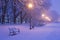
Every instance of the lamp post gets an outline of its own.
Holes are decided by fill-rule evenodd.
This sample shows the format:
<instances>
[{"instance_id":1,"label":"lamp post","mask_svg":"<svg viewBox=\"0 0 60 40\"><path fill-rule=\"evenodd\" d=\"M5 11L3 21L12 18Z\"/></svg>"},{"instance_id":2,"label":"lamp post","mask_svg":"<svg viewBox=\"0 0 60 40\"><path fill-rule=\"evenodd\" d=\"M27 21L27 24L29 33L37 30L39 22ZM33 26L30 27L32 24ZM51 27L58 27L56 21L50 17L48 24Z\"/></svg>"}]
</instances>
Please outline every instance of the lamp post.
<instances>
[{"instance_id":1,"label":"lamp post","mask_svg":"<svg viewBox=\"0 0 60 40\"><path fill-rule=\"evenodd\" d=\"M27 6L31 13L31 9L32 10L34 6L33 7L33 3L28 3L28 5ZM31 20L32 16L30 12L30 29L32 29L31 21L32 19Z\"/></svg>"}]
</instances>

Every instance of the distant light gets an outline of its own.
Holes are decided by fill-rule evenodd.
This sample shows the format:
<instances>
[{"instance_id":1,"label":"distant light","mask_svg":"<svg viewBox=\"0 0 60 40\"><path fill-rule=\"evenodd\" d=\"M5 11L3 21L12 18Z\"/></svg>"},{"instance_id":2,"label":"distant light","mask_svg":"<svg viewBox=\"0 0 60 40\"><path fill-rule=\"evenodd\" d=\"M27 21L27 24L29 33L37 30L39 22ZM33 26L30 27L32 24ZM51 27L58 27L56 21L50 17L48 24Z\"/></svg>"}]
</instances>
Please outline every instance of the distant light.
<instances>
[{"instance_id":1,"label":"distant light","mask_svg":"<svg viewBox=\"0 0 60 40\"><path fill-rule=\"evenodd\" d=\"M45 20L50 21L52 20L47 16L44 14L42 14L42 18Z\"/></svg>"},{"instance_id":2,"label":"distant light","mask_svg":"<svg viewBox=\"0 0 60 40\"><path fill-rule=\"evenodd\" d=\"M52 20L48 17L45 17L46 20L50 21Z\"/></svg>"}]
</instances>

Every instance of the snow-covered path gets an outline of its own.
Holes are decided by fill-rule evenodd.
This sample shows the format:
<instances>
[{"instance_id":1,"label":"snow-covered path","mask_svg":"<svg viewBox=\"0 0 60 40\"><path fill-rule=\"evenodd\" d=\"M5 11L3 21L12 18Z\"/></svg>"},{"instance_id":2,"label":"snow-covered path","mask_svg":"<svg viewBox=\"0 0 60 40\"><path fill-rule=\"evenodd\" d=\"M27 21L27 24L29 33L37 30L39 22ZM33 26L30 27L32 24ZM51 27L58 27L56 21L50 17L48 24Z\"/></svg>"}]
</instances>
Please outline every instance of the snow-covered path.
<instances>
[{"instance_id":1,"label":"snow-covered path","mask_svg":"<svg viewBox=\"0 0 60 40\"><path fill-rule=\"evenodd\" d=\"M50 23L52 24L48 24L42 27L35 27L34 29L30 30L29 29L29 25L0 25L0 40L60 40L60 23ZM9 33L8 28L12 28L10 27L15 27L20 29L20 33L14 36L9 36Z\"/></svg>"}]
</instances>

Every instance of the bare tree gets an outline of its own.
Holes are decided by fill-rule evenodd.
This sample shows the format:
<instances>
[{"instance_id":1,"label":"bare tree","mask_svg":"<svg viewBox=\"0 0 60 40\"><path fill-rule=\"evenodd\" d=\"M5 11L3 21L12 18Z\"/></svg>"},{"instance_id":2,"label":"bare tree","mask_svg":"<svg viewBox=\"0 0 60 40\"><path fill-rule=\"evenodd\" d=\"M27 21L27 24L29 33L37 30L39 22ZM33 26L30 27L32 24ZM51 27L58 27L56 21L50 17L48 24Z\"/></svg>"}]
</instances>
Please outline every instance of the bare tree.
<instances>
[{"instance_id":1,"label":"bare tree","mask_svg":"<svg viewBox=\"0 0 60 40\"><path fill-rule=\"evenodd\" d=\"M5 21L5 17L7 5L7 1L9 0L1 0L2 4L2 25Z\"/></svg>"}]
</instances>

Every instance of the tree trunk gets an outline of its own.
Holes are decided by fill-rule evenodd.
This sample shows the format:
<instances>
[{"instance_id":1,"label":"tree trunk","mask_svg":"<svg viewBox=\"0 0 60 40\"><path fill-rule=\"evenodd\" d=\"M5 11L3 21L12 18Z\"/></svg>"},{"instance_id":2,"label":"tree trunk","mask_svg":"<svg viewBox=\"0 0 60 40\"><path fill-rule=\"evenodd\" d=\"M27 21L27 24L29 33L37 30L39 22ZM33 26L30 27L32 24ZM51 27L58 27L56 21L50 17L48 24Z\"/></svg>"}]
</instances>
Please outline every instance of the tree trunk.
<instances>
[{"instance_id":1,"label":"tree trunk","mask_svg":"<svg viewBox=\"0 0 60 40\"><path fill-rule=\"evenodd\" d=\"M20 19L21 25L23 21L22 14L22 10L20 13Z\"/></svg>"},{"instance_id":2,"label":"tree trunk","mask_svg":"<svg viewBox=\"0 0 60 40\"><path fill-rule=\"evenodd\" d=\"M13 3L14 4L13 7L13 16L14 14L13 21L15 25L16 23L16 2L15 4L16 0L14 0Z\"/></svg>"}]
</instances>

